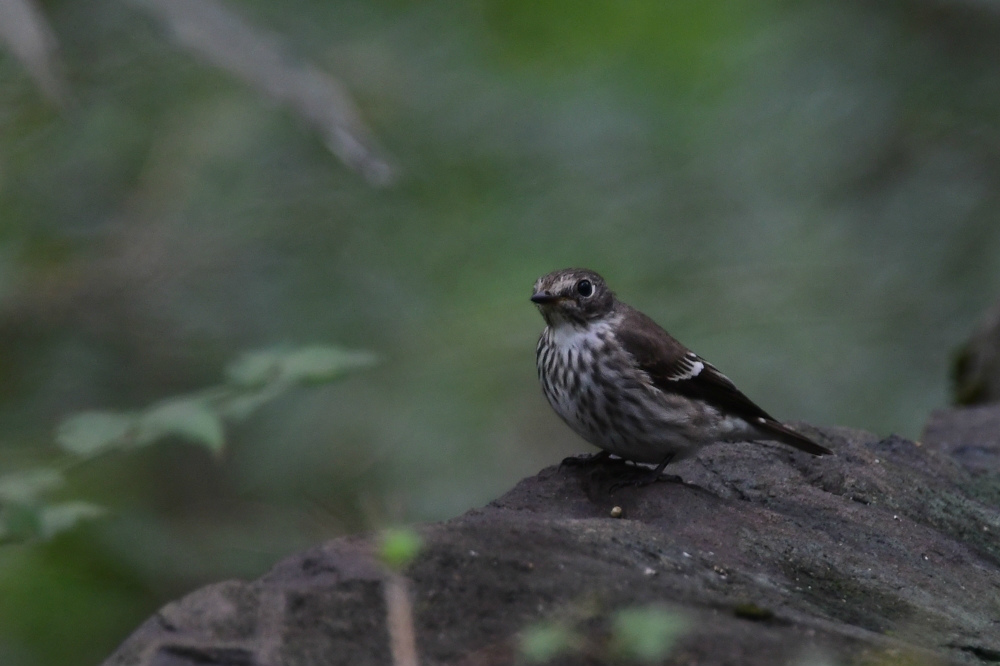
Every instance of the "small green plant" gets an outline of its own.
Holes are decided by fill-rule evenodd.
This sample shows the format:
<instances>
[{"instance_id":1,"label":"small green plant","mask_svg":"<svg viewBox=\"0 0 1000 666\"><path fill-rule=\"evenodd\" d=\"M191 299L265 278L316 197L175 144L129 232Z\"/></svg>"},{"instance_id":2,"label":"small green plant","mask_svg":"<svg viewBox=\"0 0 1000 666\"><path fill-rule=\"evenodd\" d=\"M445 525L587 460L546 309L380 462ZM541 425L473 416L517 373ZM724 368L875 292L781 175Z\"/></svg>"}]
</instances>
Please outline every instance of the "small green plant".
<instances>
[{"instance_id":1,"label":"small green plant","mask_svg":"<svg viewBox=\"0 0 1000 666\"><path fill-rule=\"evenodd\" d=\"M403 528L385 529L380 535L377 547L377 557L387 570L383 587L391 652L394 666L419 666L413 608L409 582L402 572L418 555L423 546L423 541L419 534L412 530Z\"/></svg>"},{"instance_id":2,"label":"small green plant","mask_svg":"<svg viewBox=\"0 0 1000 666\"><path fill-rule=\"evenodd\" d=\"M519 650L524 659L533 663L544 663L564 654L578 653L585 644L584 637L575 629L562 622L543 622L529 627L522 631L519 637Z\"/></svg>"},{"instance_id":3,"label":"small green plant","mask_svg":"<svg viewBox=\"0 0 1000 666\"><path fill-rule=\"evenodd\" d=\"M0 544L46 540L84 521L104 515L105 511L97 505L78 500L56 501L52 496L65 486L66 475L79 465L102 455L138 449L162 441L182 441L203 447L216 456L221 456L226 446L225 424L244 420L266 403L297 387L316 385L337 380L352 371L372 365L376 359L371 354L344 350L328 346L309 346L285 350L273 349L246 353L227 366L223 384L193 393L173 397L136 411L86 411L69 416L56 429L55 440L65 456L49 466L24 470L0 476Z\"/></svg>"},{"instance_id":4,"label":"small green plant","mask_svg":"<svg viewBox=\"0 0 1000 666\"><path fill-rule=\"evenodd\" d=\"M568 617L542 622L525 628L519 635L518 648L521 659L533 663L544 663L564 655L581 655L601 661L624 660L648 663L663 661L671 652L677 641L687 629L687 622L682 615L661 605L654 605L622 608L603 618L595 608L585 606L570 613ZM606 625L606 630L594 631L594 625Z\"/></svg>"},{"instance_id":5,"label":"small green plant","mask_svg":"<svg viewBox=\"0 0 1000 666\"><path fill-rule=\"evenodd\" d=\"M413 530L397 528L385 529L381 534L378 552L379 560L394 572L401 572L419 553L423 544L421 537Z\"/></svg>"},{"instance_id":6,"label":"small green plant","mask_svg":"<svg viewBox=\"0 0 1000 666\"><path fill-rule=\"evenodd\" d=\"M612 652L625 658L645 662L661 662L672 650L676 642L686 630L687 624L683 616L660 605L651 605L642 607L632 607L619 610L612 617L612 634L609 645Z\"/></svg>"}]
</instances>

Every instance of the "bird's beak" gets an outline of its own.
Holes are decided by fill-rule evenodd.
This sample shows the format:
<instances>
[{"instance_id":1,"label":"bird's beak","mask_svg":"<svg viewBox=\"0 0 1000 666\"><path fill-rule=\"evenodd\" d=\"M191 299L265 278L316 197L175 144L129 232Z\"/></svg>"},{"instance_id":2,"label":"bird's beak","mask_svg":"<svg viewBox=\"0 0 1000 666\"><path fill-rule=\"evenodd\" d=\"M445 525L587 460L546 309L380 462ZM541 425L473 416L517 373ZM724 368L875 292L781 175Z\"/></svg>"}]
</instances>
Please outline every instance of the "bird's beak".
<instances>
[{"instance_id":1,"label":"bird's beak","mask_svg":"<svg viewBox=\"0 0 1000 666\"><path fill-rule=\"evenodd\" d=\"M532 295L530 300L535 303L541 305L554 303L561 298L548 292L539 292Z\"/></svg>"}]
</instances>

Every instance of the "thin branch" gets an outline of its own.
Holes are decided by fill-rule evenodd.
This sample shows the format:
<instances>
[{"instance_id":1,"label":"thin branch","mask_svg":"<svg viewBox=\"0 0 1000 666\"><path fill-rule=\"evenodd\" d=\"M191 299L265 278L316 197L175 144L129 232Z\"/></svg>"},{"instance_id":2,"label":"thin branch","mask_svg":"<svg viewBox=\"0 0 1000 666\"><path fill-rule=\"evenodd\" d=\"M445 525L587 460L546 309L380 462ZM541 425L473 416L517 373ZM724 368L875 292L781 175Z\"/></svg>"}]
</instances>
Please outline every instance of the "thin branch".
<instances>
[{"instance_id":1,"label":"thin branch","mask_svg":"<svg viewBox=\"0 0 1000 666\"><path fill-rule=\"evenodd\" d=\"M412 604L409 591L408 579L399 573L392 572L387 574L384 586L384 593L387 610L387 623L390 640L391 652L394 666L419 666L419 662L416 643Z\"/></svg>"},{"instance_id":2,"label":"thin branch","mask_svg":"<svg viewBox=\"0 0 1000 666\"><path fill-rule=\"evenodd\" d=\"M48 98L59 105L64 106L67 98L67 88L58 54L58 41L41 12L33 0L0 0L0 40L14 56L22 62L38 86Z\"/></svg>"},{"instance_id":3,"label":"thin branch","mask_svg":"<svg viewBox=\"0 0 1000 666\"><path fill-rule=\"evenodd\" d=\"M393 169L379 151L354 102L338 82L313 64L290 57L281 39L253 27L216 0L131 0L137 5L159 18L169 29L176 42L208 63L236 76L255 89L286 105L318 129L323 135L330 150L349 167L359 172L371 185L382 186L392 183Z\"/></svg>"}]
</instances>

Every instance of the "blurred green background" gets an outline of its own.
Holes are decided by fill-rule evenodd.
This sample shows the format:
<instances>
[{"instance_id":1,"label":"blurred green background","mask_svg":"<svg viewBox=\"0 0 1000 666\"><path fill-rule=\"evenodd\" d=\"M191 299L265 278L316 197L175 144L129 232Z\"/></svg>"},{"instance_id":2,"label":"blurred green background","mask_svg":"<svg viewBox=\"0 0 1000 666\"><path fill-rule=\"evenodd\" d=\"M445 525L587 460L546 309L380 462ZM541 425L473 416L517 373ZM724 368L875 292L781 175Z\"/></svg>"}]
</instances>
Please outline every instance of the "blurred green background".
<instances>
[{"instance_id":1,"label":"blurred green background","mask_svg":"<svg viewBox=\"0 0 1000 666\"><path fill-rule=\"evenodd\" d=\"M226 364L248 348L326 343L378 353L382 363L331 385L291 392L227 432L228 448L218 460L197 446L169 444L101 458L73 470L66 494L108 506L110 514L47 542L0 546L0 664L15 666L97 663L159 605L212 580L260 575L281 556L330 537L394 523L443 519L489 501L523 477L588 447L556 419L538 390L532 355L543 322L527 299L536 276L575 264L600 270L619 294L715 363L776 417L917 437L930 410L946 404L949 355L1000 291L1000 16L986 4L941 2L626 2L233 0L226 7L294 56L340 81L396 170L393 184L378 188L330 154L319 131L292 110L178 43L159 16L140 0L50 1L38 7L57 43L63 105L46 96L22 60L0 52L0 472L22 469L57 455L52 433L60 420L83 409L132 409L218 382Z\"/></svg>"}]
</instances>

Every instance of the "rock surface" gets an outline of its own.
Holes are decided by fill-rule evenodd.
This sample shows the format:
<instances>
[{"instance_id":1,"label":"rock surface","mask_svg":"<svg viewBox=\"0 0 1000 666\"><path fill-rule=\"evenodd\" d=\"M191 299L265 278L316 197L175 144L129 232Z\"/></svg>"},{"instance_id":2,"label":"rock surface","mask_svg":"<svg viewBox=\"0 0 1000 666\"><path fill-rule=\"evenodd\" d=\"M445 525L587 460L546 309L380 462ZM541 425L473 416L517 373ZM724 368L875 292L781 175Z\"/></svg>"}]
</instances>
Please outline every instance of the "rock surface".
<instances>
[{"instance_id":1,"label":"rock surface","mask_svg":"<svg viewBox=\"0 0 1000 666\"><path fill-rule=\"evenodd\" d=\"M1000 407L940 412L931 420L922 443L843 429L804 429L837 453L818 459L773 445L720 444L668 469L681 478L607 494L607 468L547 468L489 505L447 522L422 527L426 547L409 569L419 652L423 664L503 664L517 662L517 635L526 628L555 617L585 633L586 644L555 659L559 663L605 663L611 659L607 622L614 609L661 602L685 616L687 629L666 657L669 664L990 664L1000 662ZM201 589L169 605L143 624L105 663L109 666L391 664L381 573L364 538L337 539L287 559L258 581L228 581ZM622 508L621 518L610 517L614 505Z\"/></svg>"},{"instance_id":2,"label":"rock surface","mask_svg":"<svg viewBox=\"0 0 1000 666\"><path fill-rule=\"evenodd\" d=\"M1000 402L1000 303L997 304L987 312L967 342L956 351L952 367L953 396L956 403L962 405L970 405Z\"/></svg>"}]
</instances>

